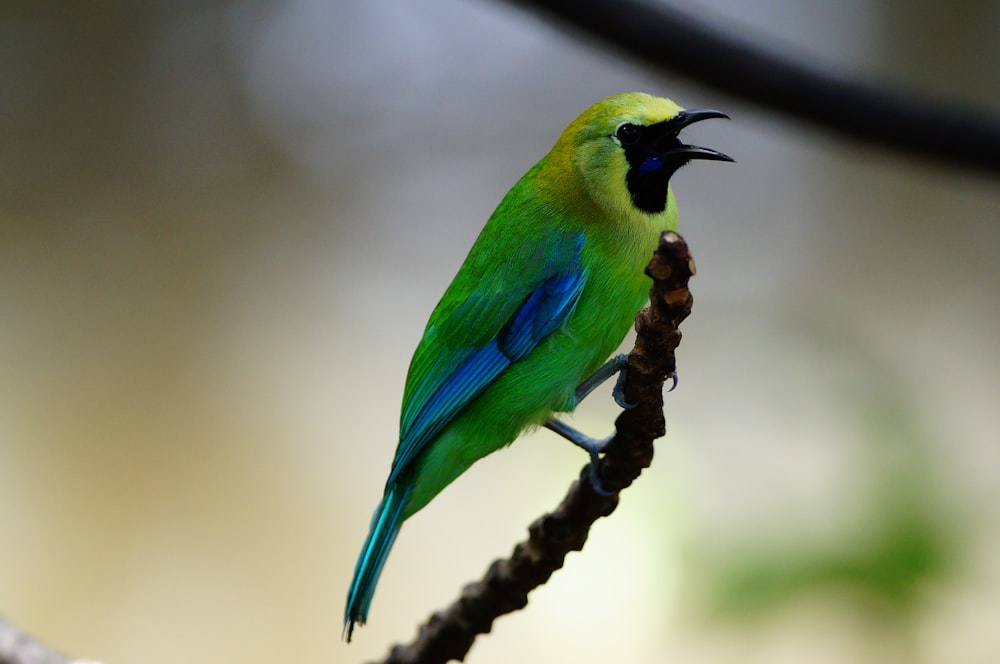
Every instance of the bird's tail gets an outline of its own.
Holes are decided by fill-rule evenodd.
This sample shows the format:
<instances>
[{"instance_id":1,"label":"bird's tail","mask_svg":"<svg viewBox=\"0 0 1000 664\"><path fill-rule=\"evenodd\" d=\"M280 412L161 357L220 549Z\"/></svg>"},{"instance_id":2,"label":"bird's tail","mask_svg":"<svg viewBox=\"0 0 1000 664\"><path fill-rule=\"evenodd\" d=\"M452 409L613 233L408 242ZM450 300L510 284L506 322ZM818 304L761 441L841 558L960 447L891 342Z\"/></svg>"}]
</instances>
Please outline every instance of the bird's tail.
<instances>
[{"instance_id":1,"label":"bird's tail","mask_svg":"<svg viewBox=\"0 0 1000 664\"><path fill-rule=\"evenodd\" d=\"M412 482L403 487L398 483L393 483L384 496L374 514L369 532L358 559L347 597L344 622L344 636L349 643L355 624L364 625L366 621L375 588L389 553L401 527L403 511L412 490Z\"/></svg>"}]
</instances>

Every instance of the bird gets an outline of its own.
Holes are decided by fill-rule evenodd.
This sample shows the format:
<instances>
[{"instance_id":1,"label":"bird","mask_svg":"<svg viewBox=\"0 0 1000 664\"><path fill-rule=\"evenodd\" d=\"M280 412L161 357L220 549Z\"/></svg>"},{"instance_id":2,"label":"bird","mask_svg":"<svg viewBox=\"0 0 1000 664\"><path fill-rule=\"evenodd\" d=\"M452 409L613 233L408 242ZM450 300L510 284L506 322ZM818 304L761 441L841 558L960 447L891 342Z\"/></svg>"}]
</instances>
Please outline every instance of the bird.
<instances>
[{"instance_id":1,"label":"bird","mask_svg":"<svg viewBox=\"0 0 1000 664\"><path fill-rule=\"evenodd\" d=\"M544 425L591 453L591 471L605 441L589 438L555 417L573 410L590 391L621 370L625 356L610 357L623 340L648 297L650 282L643 271L663 231L677 230L677 210L669 179L691 160L735 161L725 153L681 142L678 132L695 122L729 116L713 109L685 110L669 99L633 91L608 97L589 107L566 128L551 149L509 190L487 222L431 315L409 365L402 402L398 444L380 504L376 508L349 587L344 615L344 637L350 643L355 625L365 625L379 577L402 525L476 461L514 441L523 431ZM613 395L623 407L621 375ZM596 491L604 492L594 471L590 479Z\"/></svg>"}]
</instances>

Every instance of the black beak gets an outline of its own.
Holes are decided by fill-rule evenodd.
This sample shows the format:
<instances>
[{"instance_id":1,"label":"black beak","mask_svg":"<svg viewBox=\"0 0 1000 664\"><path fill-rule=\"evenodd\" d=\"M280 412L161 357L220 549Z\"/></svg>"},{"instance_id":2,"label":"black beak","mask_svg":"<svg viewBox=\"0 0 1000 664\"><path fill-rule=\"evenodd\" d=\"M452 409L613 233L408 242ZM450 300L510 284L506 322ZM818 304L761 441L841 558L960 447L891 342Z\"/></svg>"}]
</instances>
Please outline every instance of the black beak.
<instances>
[{"instance_id":1,"label":"black beak","mask_svg":"<svg viewBox=\"0 0 1000 664\"><path fill-rule=\"evenodd\" d=\"M679 132L689 125L707 119L729 117L719 110L683 110L670 119L648 125L630 125L629 132L621 133L622 125L616 133L629 167L624 179L633 203L641 211L656 214L666 209L670 179L677 170L694 159L734 162L731 157L715 150L683 143L678 136Z\"/></svg>"},{"instance_id":2,"label":"black beak","mask_svg":"<svg viewBox=\"0 0 1000 664\"><path fill-rule=\"evenodd\" d=\"M708 119L718 118L729 119L728 115L720 111L708 109L693 109L682 111L668 122L671 131L676 135L684 128L696 122ZM698 159L736 162L730 156L715 150L698 146L680 143L668 151L675 154L679 153L688 159Z\"/></svg>"}]
</instances>

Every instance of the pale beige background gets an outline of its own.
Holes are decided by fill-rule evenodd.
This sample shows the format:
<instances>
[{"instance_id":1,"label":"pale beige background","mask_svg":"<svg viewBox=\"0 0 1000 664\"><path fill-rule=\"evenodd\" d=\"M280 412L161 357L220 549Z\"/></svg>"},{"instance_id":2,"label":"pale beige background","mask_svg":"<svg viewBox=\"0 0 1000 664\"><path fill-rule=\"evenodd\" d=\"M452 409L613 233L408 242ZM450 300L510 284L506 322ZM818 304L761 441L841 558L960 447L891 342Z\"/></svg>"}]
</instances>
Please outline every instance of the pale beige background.
<instances>
[{"instance_id":1,"label":"pale beige background","mask_svg":"<svg viewBox=\"0 0 1000 664\"><path fill-rule=\"evenodd\" d=\"M404 528L375 598L371 621L349 647L339 641L345 589L390 462L405 368L428 313L497 200L582 108L607 94L636 89L672 96L684 106L721 108L734 119L692 127L690 139L736 156L738 165L695 164L675 177L683 231L697 257L694 315L684 325L680 386L668 399L669 432L651 469L523 612L503 619L474 647L469 662L1000 662L1000 482L1000 189L998 182L849 144L689 82L641 69L498 2L445 0L423 3L290 0L270 3L28 3L0 8L0 613L74 654L122 664L344 662L376 658L515 544L532 518L554 505L586 459L545 431L479 464ZM851 68L1000 114L1000 5L994 2L844 2L824 7L780 0L710 1L697 10L715 22L815 61ZM595 435L608 431L616 409L604 391L594 396L575 422Z\"/></svg>"}]
</instances>

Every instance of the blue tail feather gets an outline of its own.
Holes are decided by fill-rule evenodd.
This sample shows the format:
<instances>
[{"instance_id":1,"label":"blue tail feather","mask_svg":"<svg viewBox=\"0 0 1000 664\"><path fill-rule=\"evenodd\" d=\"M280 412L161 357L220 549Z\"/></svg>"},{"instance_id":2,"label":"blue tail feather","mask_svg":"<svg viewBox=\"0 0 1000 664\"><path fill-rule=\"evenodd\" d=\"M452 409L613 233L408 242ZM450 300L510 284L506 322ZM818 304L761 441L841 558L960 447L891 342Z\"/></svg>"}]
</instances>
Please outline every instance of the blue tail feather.
<instances>
[{"instance_id":1,"label":"blue tail feather","mask_svg":"<svg viewBox=\"0 0 1000 664\"><path fill-rule=\"evenodd\" d=\"M348 593L344 622L344 636L349 643L355 624L365 625L376 586L386 560L401 527L403 510L412 491L412 483L402 487L397 481L388 489L374 514L368 535L362 548Z\"/></svg>"}]
</instances>

